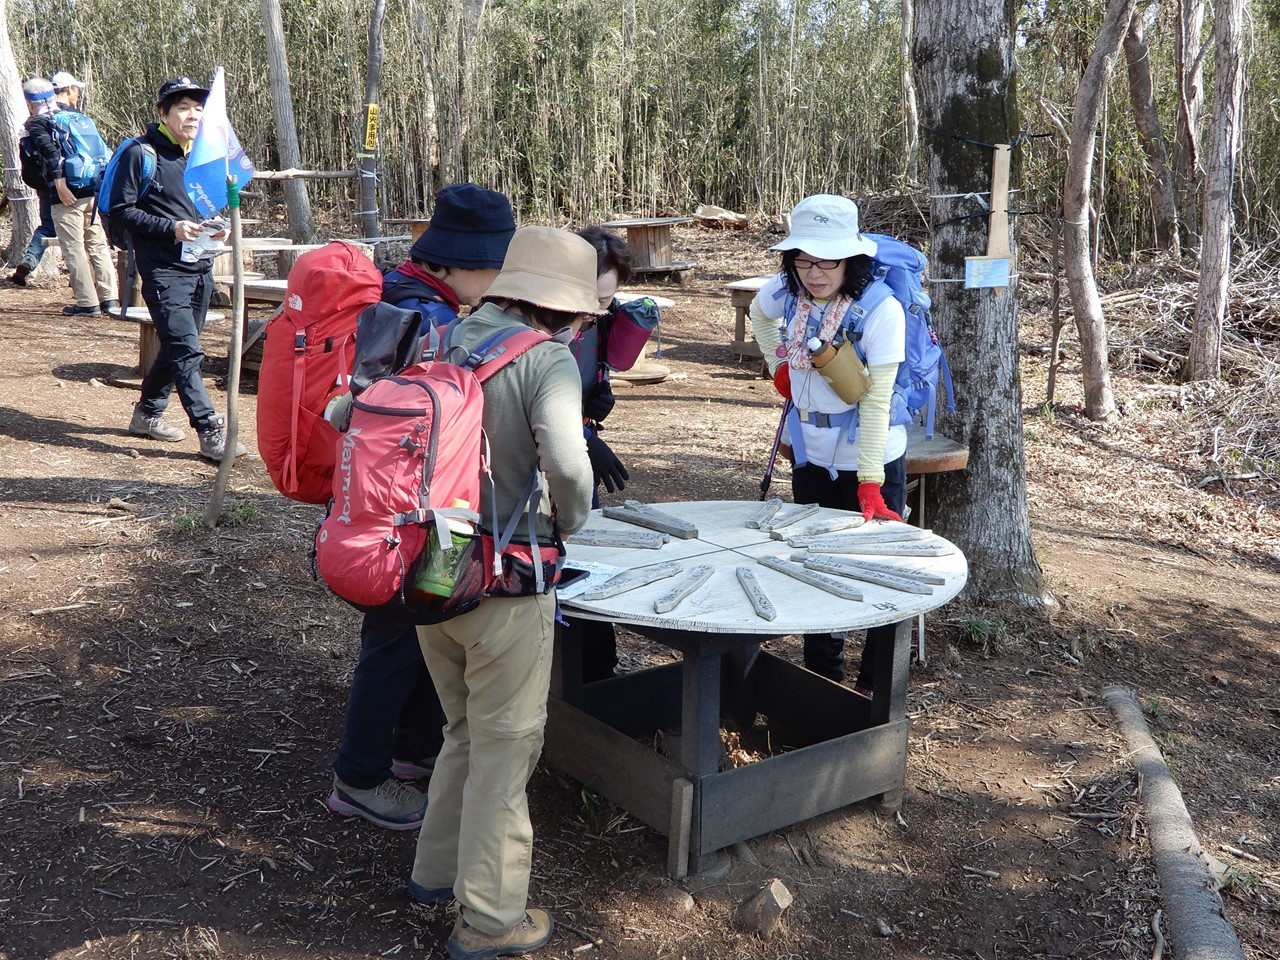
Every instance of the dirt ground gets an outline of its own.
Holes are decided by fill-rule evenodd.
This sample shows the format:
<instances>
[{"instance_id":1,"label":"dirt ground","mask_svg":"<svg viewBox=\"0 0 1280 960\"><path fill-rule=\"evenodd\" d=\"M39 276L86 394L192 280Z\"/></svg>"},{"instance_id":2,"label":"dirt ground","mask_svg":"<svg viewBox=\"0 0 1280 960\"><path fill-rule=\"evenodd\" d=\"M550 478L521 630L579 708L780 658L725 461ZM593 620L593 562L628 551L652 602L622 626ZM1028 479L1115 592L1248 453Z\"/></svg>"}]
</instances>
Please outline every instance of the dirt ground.
<instances>
[{"instance_id":1,"label":"dirt ground","mask_svg":"<svg viewBox=\"0 0 1280 960\"><path fill-rule=\"evenodd\" d=\"M1151 958L1160 903L1134 772L1097 691L1117 681L1135 689L1184 793L1204 846L1224 863L1226 908L1251 960L1280 957L1280 697L1280 535L1276 491L1244 481L1222 486L1198 449L1185 449L1177 404L1141 379L1121 373L1114 384L1126 416L1103 428L1081 416L1078 369L1069 353L1053 414L1041 410L1046 372L1041 290L1025 288L1022 339L1029 489L1037 554L1058 605L1049 616L1028 618L957 602L929 618L926 662L912 666L907 801L896 818L859 804L737 846L727 877L675 883L664 878L665 840L543 765L530 785L536 840L532 903L550 908L563 923L543 956L622 958ZM195 438L167 445L126 434L134 392L108 384L118 369L136 362L137 328L108 318L63 319L63 282L36 290L0 285L0 944L0 959L444 957L447 911L409 906L405 891L414 838L335 817L324 806L357 640L357 617L310 576L309 540L317 510L278 497L255 454L236 465L226 523L212 534L199 525L215 469L197 456ZM676 236L680 255L700 263L689 286L642 287L675 300L662 321L661 356L677 378L623 392L605 435L633 473L625 496L646 500L754 498L779 407L770 386L728 356L733 316L721 284L768 268L767 235L684 230ZM796 897L782 928L768 941L734 928L734 907L771 876L781 878ZM634 637L623 643L624 667L669 656ZM208 332L211 374L225 372L227 323ZM241 407L244 442L254 451L254 381L248 378ZM797 640L771 644L794 657Z\"/></svg>"}]
</instances>

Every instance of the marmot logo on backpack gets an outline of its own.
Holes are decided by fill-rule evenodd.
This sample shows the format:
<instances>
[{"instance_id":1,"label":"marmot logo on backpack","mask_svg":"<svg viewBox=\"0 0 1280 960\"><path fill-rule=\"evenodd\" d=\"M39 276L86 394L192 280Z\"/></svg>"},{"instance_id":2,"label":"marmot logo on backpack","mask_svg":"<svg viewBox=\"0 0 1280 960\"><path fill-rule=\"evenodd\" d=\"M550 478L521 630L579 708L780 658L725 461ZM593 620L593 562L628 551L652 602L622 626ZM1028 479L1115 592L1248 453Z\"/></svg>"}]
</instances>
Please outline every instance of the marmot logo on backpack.
<instances>
[{"instance_id":1,"label":"marmot logo on backpack","mask_svg":"<svg viewBox=\"0 0 1280 960\"><path fill-rule=\"evenodd\" d=\"M358 428L352 428L343 434L341 460L337 469L342 473L342 506L338 515L334 518L335 522L351 524L351 507L350 490L352 475L352 456L355 445L355 438L359 436L362 431Z\"/></svg>"}]
</instances>

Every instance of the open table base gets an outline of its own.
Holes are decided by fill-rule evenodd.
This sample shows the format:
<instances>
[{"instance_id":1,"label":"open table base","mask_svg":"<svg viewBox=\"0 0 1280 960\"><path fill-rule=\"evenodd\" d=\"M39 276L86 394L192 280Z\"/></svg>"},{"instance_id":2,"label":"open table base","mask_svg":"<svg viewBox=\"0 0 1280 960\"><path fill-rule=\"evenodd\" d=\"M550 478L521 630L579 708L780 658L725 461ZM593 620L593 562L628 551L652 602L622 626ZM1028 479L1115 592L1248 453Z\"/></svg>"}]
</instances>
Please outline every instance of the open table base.
<instances>
[{"instance_id":1,"label":"open table base","mask_svg":"<svg viewBox=\"0 0 1280 960\"><path fill-rule=\"evenodd\" d=\"M717 850L870 797L896 810L905 779L907 742L906 693L912 623L905 621L887 629L895 633L890 655L872 665L876 697L871 702L849 689L758 649L758 638L645 629L645 634L682 652L683 660L583 686L580 641L558 636L545 745L547 761L669 838L668 871L677 878L713 867ZM721 719L748 730L762 714L775 754L735 769L721 770ZM676 729L680 732L678 757L665 757L650 746L657 731Z\"/></svg>"}]
</instances>

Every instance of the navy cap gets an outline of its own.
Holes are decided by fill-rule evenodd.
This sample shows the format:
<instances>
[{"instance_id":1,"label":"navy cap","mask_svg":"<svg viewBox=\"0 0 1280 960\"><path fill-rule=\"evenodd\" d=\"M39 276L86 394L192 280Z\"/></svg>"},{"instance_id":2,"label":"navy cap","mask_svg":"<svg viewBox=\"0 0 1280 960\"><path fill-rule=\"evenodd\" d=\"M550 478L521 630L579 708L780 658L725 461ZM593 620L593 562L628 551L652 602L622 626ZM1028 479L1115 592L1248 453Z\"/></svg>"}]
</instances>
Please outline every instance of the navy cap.
<instances>
[{"instance_id":1,"label":"navy cap","mask_svg":"<svg viewBox=\"0 0 1280 960\"><path fill-rule=\"evenodd\" d=\"M510 202L504 194L469 183L445 186L436 196L434 209L428 228L412 245L409 256L417 260L442 266L453 266L466 269L500 269L516 226Z\"/></svg>"},{"instance_id":2,"label":"navy cap","mask_svg":"<svg viewBox=\"0 0 1280 960\"><path fill-rule=\"evenodd\" d=\"M198 83L188 76L179 76L168 80L162 85L157 94L157 107L176 94L188 94L202 102L207 98L210 92L208 88Z\"/></svg>"}]
</instances>

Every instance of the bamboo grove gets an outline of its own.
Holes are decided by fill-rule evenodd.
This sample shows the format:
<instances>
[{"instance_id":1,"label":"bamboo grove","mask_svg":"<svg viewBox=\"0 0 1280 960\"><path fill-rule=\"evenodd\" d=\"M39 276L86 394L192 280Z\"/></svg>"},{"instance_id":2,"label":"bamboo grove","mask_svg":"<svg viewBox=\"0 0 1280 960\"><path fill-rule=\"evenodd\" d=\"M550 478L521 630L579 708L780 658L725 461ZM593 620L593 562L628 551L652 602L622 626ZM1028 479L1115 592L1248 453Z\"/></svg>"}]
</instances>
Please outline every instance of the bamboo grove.
<instances>
[{"instance_id":1,"label":"bamboo grove","mask_svg":"<svg viewBox=\"0 0 1280 960\"><path fill-rule=\"evenodd\" d=\"M775 213L808 192L843 191L856 196L907 187L898 0L473 0L390 0L383 30L386 52L379 93L379 203L383 217L418 215L441 182L470 179L508 192L522 220L581 221L607 214L686 212L698 203L713 203L751 213ZM260 5L250 0L7 0L12 38L20 69L31 75L66 68L89 78L87 107L111 140L133 133L150 117L150 97L164 78L181 73L208 77L217 63L226 66L231 117L247 150L264 169L277 165ZM321 170L352 169L361 127L370 4L349 0L281 0L304 166ZM1073 97L1102 15L1103 3L1040 0L1020 10L1019 90L1024 130L1054 135L1030 141L1023 158L1022 211L1056 212ZM1280 0L1258 0L1250 24L1238 223L1240 232L1265 243L1280 229ZM1154 246L1148 169L1135 130L1123 66L1112 76L1094 186L1102 256L1117 257ZM1179 100L1176 3L1141 5L1163 135L1172 142ZM317 216L333 233L352 235L355 182L338 180L311 186ZM1205 102L1212 91L1211 10L1191 52L1205 46Z\"/></svg>"}]
</instances>

